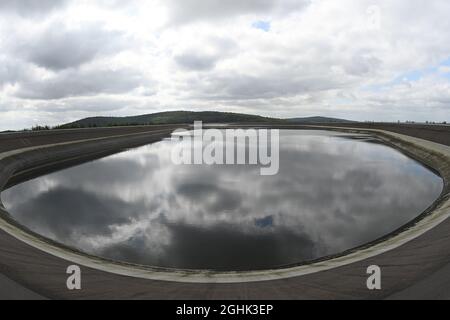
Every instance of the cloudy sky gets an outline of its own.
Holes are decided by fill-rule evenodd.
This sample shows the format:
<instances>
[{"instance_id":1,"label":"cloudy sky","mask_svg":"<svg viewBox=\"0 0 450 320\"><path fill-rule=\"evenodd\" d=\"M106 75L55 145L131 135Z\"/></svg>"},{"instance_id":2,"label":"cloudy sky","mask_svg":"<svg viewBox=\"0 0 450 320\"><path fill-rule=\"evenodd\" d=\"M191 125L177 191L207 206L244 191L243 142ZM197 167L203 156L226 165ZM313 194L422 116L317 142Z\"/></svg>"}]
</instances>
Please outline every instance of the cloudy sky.
<instances>
[{"instance_id":1,"label":"cloudy sky","mask_svg":"<svg viewBox=\"0 0 450 320\"><path fill-rule=\"evenodd\" d=\"M19 129L37 124L55 125L94 115L131 115L170 110L213 110L249 113L280 117L291 117L316 115L342 117L358 120L383 120L450 121L450 1L444 0L229 0L127 0L0 0L0 130Z\"/></svg>"}]
</instances>

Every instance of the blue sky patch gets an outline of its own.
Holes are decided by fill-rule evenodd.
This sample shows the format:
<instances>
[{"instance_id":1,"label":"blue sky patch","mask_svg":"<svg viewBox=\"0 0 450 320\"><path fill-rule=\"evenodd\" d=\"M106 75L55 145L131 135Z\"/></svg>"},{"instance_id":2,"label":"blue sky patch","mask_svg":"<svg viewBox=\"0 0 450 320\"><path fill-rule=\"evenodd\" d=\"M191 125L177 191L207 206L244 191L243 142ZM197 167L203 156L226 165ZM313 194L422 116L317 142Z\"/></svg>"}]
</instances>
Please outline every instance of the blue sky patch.
<instances>
[{"instance_id":1,"label":"blue sky patch","mask_svg":"<svg viewBox=\"0 0 450 320\"><path fill-rule=\"evenodd\" d=\"M365 86L362 90L367 90L373 92L379 92L390 87L406 82L415 82L429 75L438 74L441 67L450 67L450 57L435 66L429 67L423 69L413 70L402 74L397 77L388 83ZM442 73L438 76L450 80L450 72L448 73Z\"/></svg>"},{"instance_id":2,"label":"blue sky patch","mask_svg":"<svg viewBox=\"0 0 450 320\"><path fill-rule=\"evenodd\" d=\"M257 227L264 228L272 227L274 223L273 218L273 216L267 216L267 217L259 219L255 219L255 224Z\"/></svg>"},{"instance_id":3,"label":"blue sky patch","mask_svg":"<svg viewBox=\"0 0 450 320\"><path fill-rule=\"evenodd\" d=\"M258 29L262 30L266 32L269 32L271 28L271 23L269 21L265 21L259 20L261 21L257 21L252 24L252 27Z\"/></svg>"}]
</instances>

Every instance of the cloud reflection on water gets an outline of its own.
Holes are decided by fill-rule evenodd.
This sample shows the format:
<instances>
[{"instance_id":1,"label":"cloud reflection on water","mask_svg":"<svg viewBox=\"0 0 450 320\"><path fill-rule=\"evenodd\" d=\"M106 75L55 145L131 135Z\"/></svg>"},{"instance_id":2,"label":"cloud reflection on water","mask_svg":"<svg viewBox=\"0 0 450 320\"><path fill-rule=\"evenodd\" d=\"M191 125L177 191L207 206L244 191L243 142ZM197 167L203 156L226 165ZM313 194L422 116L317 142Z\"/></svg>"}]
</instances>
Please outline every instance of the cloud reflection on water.
<instances>
[{"instance_id":1,"label":"cloud reflection on water","mask_svg":"<svg viewBox=\"0 0 450 320\"><path fill-rule=\"evenodd\" d=\"M348 135L316 131L305 132L281 130L280 151L280 173L275 176L260 176L258 167L238 166L176 166L171 163L170 152L174 142L168 140L131 150L35 179L9 189L2 194L3 201L15 219L35 231L63 243L100 256L136 263L168 267L237 270L265 268L294 263L336 253L372 240L394 230L417 216L438 197L442 187L441 179L404 155L386 146L354 138Z\"/></svg>"}]
</instances>

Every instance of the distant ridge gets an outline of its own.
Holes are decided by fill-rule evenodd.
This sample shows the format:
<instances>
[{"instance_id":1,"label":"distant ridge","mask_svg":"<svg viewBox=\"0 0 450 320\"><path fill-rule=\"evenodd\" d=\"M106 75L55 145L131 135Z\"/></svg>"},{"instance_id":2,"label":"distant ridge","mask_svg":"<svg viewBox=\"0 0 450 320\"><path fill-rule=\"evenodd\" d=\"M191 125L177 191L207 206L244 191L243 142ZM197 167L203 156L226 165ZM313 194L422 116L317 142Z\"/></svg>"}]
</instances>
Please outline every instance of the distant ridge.
<instances>
[{"instance_id":1,"label":"distant ridge","mask_svg":"<svg viewBox=\"0 0 450 320\"><path fill-rule=\"evenodd\" d=\"M143 125L168 124L173 124L192 123L195 121L202 121L205 123L240 123L244 122L249 123L278 122L276 123L325 123L352 122L348 120L320 117L282 119L265 117L254 115L234 113L207 111L203 112L179 111L170 111L150 114L122 117L91 117L82 119L56 127L57 129L76 128L99 127L124 126Z\"/></svg>"},{"instance_id":2,"label":"distant ridge","mask_svg":"<svg viewBox=\"0 0 450 320\"><path fill-rule=\"evenodd\" d=\"M195 121L202 121L206 123L223 123L246 122L263 122L274 121L275 119L253 115L233 113L215 112L208 111L204 112L176 111L164 112L149 114L135 116L121 117L91 117L83 119L60 126L59 128L101 127L114 126L140 125L163 124L171 124L192 123Z\"/></svg>"}]
</instances>

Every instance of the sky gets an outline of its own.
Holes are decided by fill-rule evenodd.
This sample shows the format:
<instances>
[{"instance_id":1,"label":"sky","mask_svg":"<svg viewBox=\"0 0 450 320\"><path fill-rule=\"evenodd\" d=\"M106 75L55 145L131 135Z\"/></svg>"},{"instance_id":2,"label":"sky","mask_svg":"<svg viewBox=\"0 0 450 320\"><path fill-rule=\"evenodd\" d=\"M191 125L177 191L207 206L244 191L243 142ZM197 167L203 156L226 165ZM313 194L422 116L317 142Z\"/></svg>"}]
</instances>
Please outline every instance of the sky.
<instances>
[{"instance_id":1,"label":"sky","mask_svg":"<svg viewBox=\"0 0 450 320\"><path fill-rule=\"evenodd\" d=\"M0 130L29 128L34 125L56 125L91 116L123 116L175 110L240 112L275 117L329 116L365 121L450 121L450 1L444 0L226 0L0 0Z\"/></svg>"}]
</instances>

